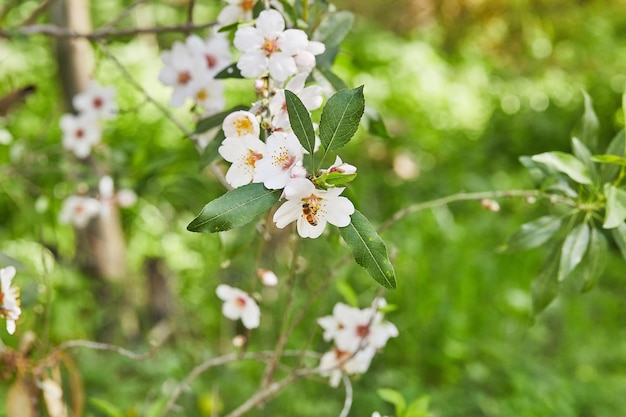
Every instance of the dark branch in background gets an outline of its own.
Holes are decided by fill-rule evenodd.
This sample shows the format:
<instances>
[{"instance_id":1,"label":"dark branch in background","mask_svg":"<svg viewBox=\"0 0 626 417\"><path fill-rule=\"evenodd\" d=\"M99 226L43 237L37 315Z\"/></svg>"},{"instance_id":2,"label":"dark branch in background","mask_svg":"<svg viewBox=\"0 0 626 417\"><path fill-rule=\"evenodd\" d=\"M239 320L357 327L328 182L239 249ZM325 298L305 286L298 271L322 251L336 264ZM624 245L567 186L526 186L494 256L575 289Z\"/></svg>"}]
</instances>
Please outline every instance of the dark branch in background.
<instances>
[{"instance_id":1,"label":"dark branch in background","mask_svg":"<svg viewBox=\"0 0 626 417\"><path fill-rule=\"evenodd\" d=\"M189 0L189 3L187 13L187 24L189 25L193 25L193 13L195 4L195 0ZM190 31L186 30L184 34L186 38L190 35Z\"/></svg>"},{"instance_id":2,"label":"dark branch in background","mask_svg":"<svg viewBox=\"0 0 626 417\"><path fill-rule=\"evenodd\" d=\"M58 38L83 38L91 40L99 40L116 37L121 37L132 36L142 34L152 34L176 32L187 32L209 28L217 24L216 22L210 22L199 24L186 24L167 26L161 26L146 28L127 28L115 29L107 27L98 29L89 33L82 33L66 28L49 24L20 26L8 29L0 29L0 38L10 39L21 36L40 35L48 36Z\"/></svg>"}]
</instances>

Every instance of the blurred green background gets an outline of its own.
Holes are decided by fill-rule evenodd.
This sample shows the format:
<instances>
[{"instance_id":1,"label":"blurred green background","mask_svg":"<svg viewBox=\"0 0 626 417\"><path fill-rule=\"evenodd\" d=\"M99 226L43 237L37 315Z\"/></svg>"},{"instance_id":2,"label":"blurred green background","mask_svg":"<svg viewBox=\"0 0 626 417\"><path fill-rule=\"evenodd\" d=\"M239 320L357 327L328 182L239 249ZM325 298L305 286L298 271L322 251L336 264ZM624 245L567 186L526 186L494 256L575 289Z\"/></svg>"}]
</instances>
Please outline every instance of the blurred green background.
<instances>
[{"instance_id":1,"label":"blurred green background","mask_svg":"<svg viewBox=\"0 0 626 417\"><path fill-rule=\"evenodd\" d=\"M214 287L223 282L259 291L263 297L261 328L251 335L249 351L272 348L285 304L284 284L275 289L260 288L249 255L261 241L252 227L219 235L191 234L185 228L202 206L225 191L209 173L200 169L197 152L181 132L131 86L113 63L96 48L97 61L94 79L117 88L120 116L104 130L117 187L133 188L140 198L135 206L122 210L130 273L127 282L112 285L113 300L104 305L97 299L101 284L73 268L74 238L71 227L57 223L61 200L75 190L78 167L60 147L59 117L64 113L50 37L32 36L0 41L0 95L32 82L38 92L0 122L0 264L20 262L15 283L22 288L23 313L15 338L2 332L3 343L14 348L27 328L39 336L33 356L45 356L50 347L71 339L107 340L144 353L159 331L147 312L149 303L143 269L147 259L157 259L167 278L175 301L165 327L168 336L154 358L139 362L107 352L79 350L74 356L85 384L88 416L107 416L96 400L104 400L127 416L144 415L202 360L231 351L230 341L239 329L222 317ZM366 102L382 114L392 139L370 136L363 128L340 155L359 168L359 175L348 191L358 208L377 226L409 204L460 192L533 188L517 157L552 150L568 151L571 132L583 111L582 90L589 92L601 123L601 141L604 146L625 125L621 105L626 79L626 2L622 0L424 0L368 1L344 0L335 4L356 14L355 27L343 45L334 70L352 86L365 85ZM547 254L543 249L511 254L496 254L496 248L523 223L549 212L550 206L502 199L500 212L487 212L475 201L409 215L382 234L395 260L398 288L384 295L398 309L387 316L401 331L374 360L367 374L354 380L353 416L369 416L375 410L392 416L392 407L375 394L378 387L394 388L410 399L428 394L436 416L622 416L626 406L626 284L623 261L612 247L608 269L592 292L582 295L565 285L559 297L540 317L531 318L530 284ZM204 373L180 399L185 415L209 416L222 402L229 411L255 391L264 366L251 362L243 362ZM379 289L356 264L343 267L323 298L317 301L286 347L324 351L330 347L323 341L314 317L329 314L335 301L356 301L364 308ZM114 39L107 46L151 95L166 104L170 90L159 84L160 52L183 34ZM297 383L252 416L334 416L340 411L345 393L316 378ZM334 231L327 240L302 241L300 249L305 259L294 305L303 306L308 296L346 252ZM147 3L118 24L122 27L141 17L158 26L186 21L185 1L161 0ZM132 1L91 2L94 27L102 26ZM289 248L274 247L260 263L287 279ZM0 23L6 28L21 22L38 4L37 0L16 3ZM248 80L228 81L229 105L253 101ZM195 21L211 21L222 6L216 1L196 2ZM189 107L173 111L191 129ZM0 381L0 399L11 382Z\"/></svg>"}]
</instances>

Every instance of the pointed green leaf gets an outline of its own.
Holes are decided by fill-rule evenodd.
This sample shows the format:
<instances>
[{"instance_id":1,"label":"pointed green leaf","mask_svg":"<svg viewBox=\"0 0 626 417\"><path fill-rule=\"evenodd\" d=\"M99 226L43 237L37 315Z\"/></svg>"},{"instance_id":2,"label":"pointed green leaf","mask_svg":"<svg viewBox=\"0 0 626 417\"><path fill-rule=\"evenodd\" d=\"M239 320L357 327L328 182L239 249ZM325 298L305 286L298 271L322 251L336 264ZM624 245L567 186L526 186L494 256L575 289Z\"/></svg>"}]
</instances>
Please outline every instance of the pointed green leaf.
<instances>
[{"instance_id":1,"label":"pointed green leaf","mask_svg":"<svg viewBox=\"0 0 626 417\"><path fill-rule=\"evenodd\" d=\"M308 151L310 155L313 155L315 147L315 135L313 126L309 112L299 98L292 92L288 90L285 90L285 99L290 123L294 133L297 137L304 148Z\"/></svg>"},{"instance_id":2,"label":"pointed green leaf","mask_svg":"<svg viewBox=\"0 0 626 417\"><path fill-rule=\"evenodd\" d=\"M622 158L626 156L626 137L624 129L621 129L616 135L610 143L606 150L606 155L613 155ZM617 166L607 165L606 163L600 166L601 177L604 182L609 182L614 180L617 176L619 172L620 168Z\"/></svg>"},{"instance_id":3,"label":"pointed green leaf","mask_svg":"<svg viewBox=\"0 0 626 417\"><path fill-rule=\"evenodd\" d=\"M587 167L582 162L572 155L564 152L555 151L553 152L548 152L532 156L532 160L542 163L556 170L565 174L575 181L581 184L590 184L592 181Z\"/></svg>"},{"instance_id":4,"label":"pointed green leaf","mask_svg":"<svg viewBox=\"0 0 626 417\"><path fill-rule=\"evenodd\" d=\"M626 224L623 223L612 229L611 232L613 238L621 253L625 261L626 259Z\"/></svg>"},{"instance_id":5,"label":"pointed green leaf","mask_svg":"<svg viewBox=\"0 0 626 417\"><path fill-rule=\"evenodd\" d=\"M365 102L363 92L363 85L357 88L350 90L342 90L333 95L328 101L322 112L319 129L321 142L327 152L339 149L348 143L358 128L360 120L363 114Z\"/></svg>"},{"instance_id":6,"label":"pointed green leaf","mask_svg":"<svg viewBox=\"0 0 626 417\"><path fill-rule=\"evenodd\" d=\"M592 289L605 268L607 260L607 241L604 235L597 229L593 227L591 233L588 250L581 264L582 268L583 285L581 291L585 292Z\"/></svg>"},{"instance_id":7,"label":"pointed green leaf","mask_svg":"<svg viewBox=\"0 0 626 417\"><path fill-rule=\"evenodd\" d=\"M531 292L533 307L533 311L535 315L541 313L557 296L559 288L558 274L560 249L560 245L555 245L540 272L531 284Z\"/></svg>"},{"instance_id":8,"label":"pointed green leaf","mask_svg":"<svg viewBox=\"0 0 626 417\"><path fill-rule=\"evenodd\" d=\"M378 396L385 401L391 403L394 407L396 416L403 416L405 412L406 408L406 401L401 393L396 390L387 388L381 388L377 390Z\"/></svg>"},{"instance_id":9,"label":"pointed green leaf","mask_svg":"<svg viewBox=\"0 0 626 417\"><path fill-rule=\"evenodd\" d=\"M232 108L219 113L213 115L199 121L194 132L195 133L201 133L215 127L221 126L221 125L226 117L233 112L241 110L247 110L250 108L242 105L240 105Z\"/></svg>"},{"instance_id":10,"label":"pointed green leaf","mask_svg":"<svg viewBox=\"0 0 626 417\"><path fill-rule=\"evenodd\" d=\"M548 173L546 169L545 165L535 161L529 156L520 156L518 159L522 165L526 168L532 180L536 185L540 184L548 177Z\"/></svg>"},{"instance_id":11,"label":"pointed green leaf","mask_svg":"<svg viewBox=\"0 0 626 417\"><path fill-rule=\"evenodd\" d=\"M329 69L322 67L318 67L314 74L318 73L317 72L331 84L335 91L343 90L348 88L347 84L338 76Z\"/></svg>"},{"instance_id":12,"label":"pointed green leaf","mask_svg":"<svg viewBox=\"0 0 626 417\"><path fill-rule=\"evenodd\" d=\"M347 11L342 11L329 14L320 24L313 33L312 40L321 42L325 44L326 48L337 46L339 46L351 29L354 21L354 14Z\"/></svg>"},{"instance_id":13,"label":"pointed green leaf","mask_svg":"<svg viewBox=\"0 0 626 417\"><path fill-rule=\"evenodd\" d=\"M594 110L591 98L587 93L583 91L584 99L584 112L581 119L575 128L573 135L581 139L582 142L590 149L596 150L598 140L599 124L598 118Z\"/></svg>"},{"instance_id":14,"label":"pointed green leaf","mask_svg":"<svg viewBox=\"0 0 626 417\"><path fill-rule=\"evenodd\" d=\"M581 223L572 229L565 239L562 247L558 279L561 281L568 277L574 268L581 262L589 244L590 238L590 227L585 223Z\"/></svg>"},{"instance_id":15,"label":"pointed green leaf","mask_svg":"<svg viewBox=\"0 0 626 417\"><path fill-rule=\"evenodd\" d=\"M616 227L623 223L626 218L626 191L618 188L611 184L605 184L604 191L606 198L606 202L605 219L602 227L606 229L611 229Z\"/></svg>"},{"instance_id":16,"label":"pointed green leaf","mask_svg":"<svg viewBox=\"0 0 626 417\"><path fill-rule=\"evenodd\" d=\"M234 63L222 70L213 77L216 79L239 79L244 78L241 73L238 67L237 68L237 63Z\"/></svg>"},{"instance_id":17,"label":"pointed green leaf","mask_svg":"<svg viewBox=\"0 0 626 417\"><path fill-rule=\"evenodd\" d=\"M578 160L582 162L586 166L590 176L594 180L598 180L598 173L595 165L593 161L591 153L585 144L577 138L573 136L572 141L572 147L573 153Z\"/></svg>"},{"instance_id":18,"label":"pointed green leaf","mask_svg":"<svg viewBox=\"0 0 626 417\"><path fill-rule=\"evenodd\" d=\"M520 229L502 246L498 250L502 252L509 252L530 249L539 246L549 240L559 229L561 225L561 218L549 215L541 217L533 221L522 225Z\"/></svg>"},{"instance_id":19,"label":"pointed green leaf","mask_svg":"<svg viewBox=\"0 0 626 417\"><path fill-rule=\"evenodd\" d=\"M277 202L283 190L269 190L259 183L252 183L229 191L220 197L212 201L205 206L197 217L188 225L187 229L192 232L213 233L227 230L247 224L253 221L269 209Z\"/></svg>"},{"instance_id":20,"label":"pointed green leaf","mask_svg":"<svg viewBox=\"0 0 626 417\"><path fill-rule=\"evenodd\" d=\"M430 415L429 407L430 399L428 396L424 395L411 402L407 407L406 412L403 417L426 417Z\"/></svg>"},{"instance_id":21,"label":"pointed green leaf","mask_svg":"<svg viewBox=\"0 0 626 417\"><path fill-rule=\"evenodd\" d=\"M371 133L382 138L386 139L390 139L390 137L384 122L381 115L373 108L366 105L364 114L365 118L364 119L367 130Z\"/></svg>"},{"instance_id":22,"label":"pointed green leaf","mask_svg":"<svg viewBox=\"0 0 626 417\"><path fill-rule=\"evenodd\" d=\"M592 158L594 161L606 164L609 164L621 166L626 166L626 157L616 156L618 155L605 154L602 154L598 155L594 155Z\"/></svg>"},{"instance_id":23,"label":"pointed green leaf","mask_svg":"<svg viewBox=\"0 0 626 417\"><path fill-rule=\"evenodd\" d=\"M351 218L351 223L347 226L339 229L343 238L352 251L355 261L361 266L381 285L392 290L396 288L395 273L392 265L388 257L386 246L366 217L362 215L359 211L355 211Z\"/></svg>"}]
</instances>

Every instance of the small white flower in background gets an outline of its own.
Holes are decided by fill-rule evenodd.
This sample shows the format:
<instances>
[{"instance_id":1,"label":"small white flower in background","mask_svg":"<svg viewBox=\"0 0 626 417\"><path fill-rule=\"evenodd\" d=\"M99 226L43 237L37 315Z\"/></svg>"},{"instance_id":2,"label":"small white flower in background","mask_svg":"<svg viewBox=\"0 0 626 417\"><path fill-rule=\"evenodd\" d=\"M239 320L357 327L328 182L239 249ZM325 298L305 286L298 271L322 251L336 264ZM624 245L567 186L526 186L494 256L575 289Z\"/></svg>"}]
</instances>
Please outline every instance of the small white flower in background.
<instances>
[{"instance_id":1,"label":"small white flower in background","mask_svg":"<svg viewBox=\"0 0 626 417\"><path fill-rule=\"evenodd\" d=\"M170 101L171 107L178 107L184 104L185 99L192 96L191 88L192 82L196 77L200 67L200 63L194 60L186 46L180 42L174 42L171 50L165 51L161 54L161 59L165 66L161 70L158 78L165 85L174 87Z\"/></svg>"},{"instance_id":2,"label":"small white flower in background","mask_svg":"<svg viewBox=\"0 0 626 417\"><path fill-rule=\"evenodd\" d=\"M238 347L239 348L245 346L247 342L247 338L243 335L237 335L232 339L232 343L234 347Z\"/></svg>"},{"instance_id":3,"label":"small white flower in background","mask_svg":"<svg viewBox=\"0 0 626 417\"><path fill-rule=\"evenodd\" d=\"M100 120L107 120L115 118L117 113L117 106L115 102L116 90L111 87L104 87L94 81L90 81L85 90L73 97L73 107L79 112Z\"/></svg>"},{"instance_id":4,"label":"small white flower in background","mask_svg":"<svg viewBox=\"0 0 626 417\"><path fill-rule=\"evenodd\" d=\"M294 93L302 102L309 112L318 109L322 104L323 100L321 87L316 85L305 87L305 83L307 76L306 74L298 74L291 79L287 84L284 89L277 90L275 94L270 99L269 106L269 110L272 117L272 126L274 129L291 130L286 103L284 90L288 90Z\"/></svg>"},{"instance_id":5,"label":"small white flower in background","mask_svg":"<svg viewBox=\"0 0 626 417\"><path fill-rule=\"evenodd\" d=\"M494 200L490 199L482 199L480 202L483 208L490 211L496 212L500 211L500 206L498 202Z\"/></svg>"},{"instance_id":6,"label":"small white flower in background","mask_svg":"<svg viewBox=\"0 0 626 417\"><path fill-rule=\"evenodd\" d=\"M372 348L363 349L355 353L340 350L336 348L324 354L321 359L319 367L320 375L331 377L329 382L332 387L338 387L343 372L350 374L362 374L367 371L375 354L375 350Z\"/></svg>"},{"instance_id":7,"label":"small white flower in background","mask_svg":"<svg viewBox=\"0 0 626 417\"><path fill-rule=\"evenodd\" d=\"M290 170L300 162L302 161L305 150L293 132L275 132L266 138L266 150L264 158L257 162L254 178L254 182L262 182L267 189L283 189L291 179Z\"/></svg>"},{"instance_id":8,"label":"small white flower in background","mask_svg":"<svg viewBox=\"0 0 626 417\"><path fill-rule=\"evenodd\" d=\"M89 156L91 152L92 146L100 142L101 136L101 131L97 120L87 114L78 114L80 115L64 114L60 120L60 126L63 132L63 136L62 143L64 148L74 153L79 158L85 158Z\"/></svg>"},{"instance_id":9,"label":"small white flower in background","mask_svg":"<svg viewBox=\"0 0 626 417\"><path fill-rule=\"evenodd\" d=\"M222 312L227 319L236 320L241 319L244 326L249 329L257 328L260 323L260 310L258 305L252 297L240 289L221 284L216 288L216 293L219 298L224 301Z\"/></svg>"},{"instance_id":10,"label":"small white flower in background","mask_svg":"<svg viewBox=\"0 0 626 417\"><path fill-rule=\"evenodd\" d=\"M8 333L13 334L16 329L16 322L21 314L19 295L19 289L11 284L16 272L15 268L12 266L8 266L8 267L0 269L0 317L6 318L6 328Z\"/></svg>"},{"instance_id":11,"label":"small white flower in background","mask_svg":"<svg viewBox=\"0 0 626 417\"><path fill-rule=\"evenodd\" d=\"M220 33L216 33L211 36L206 41L195 35L191 35L186 39L185 43L188 50L193 59L199 61L205 65L199 65L207 75L213 77L231 63L231 55L229 43L225 35Z\"/></svg>"},{"instance_id":12,"label":"small white flower in background","mask_svg":"<svg viewBox=\"0 0 626 417\"><path fill-rule=\"evenodd\" d=\"M189 90L195 102L205 110L205 115L207 116L218 112L224 109L225 104L225 100L223 95L224 91L224 86L222 82L218 80L210 78L208 75L202 75L192 81L189 87Z\"/></svg>"},{"instance_id":13,"label":"small white flower in background","mask_svg":"<svg viewBox=\"0 0 626 417\"><path fill-rule=\"evenodd\" d=\"M298 29L285 29L285 22L283 16L274 9L261 12L254 27L242 27L235 32L234 44L237 49L243 52L236 64L245 78L256 78L268 72L271 78L280 82L284 81L298 70L294 57L298 52L306 48L309 42L305 32Z\"/></svg>"},{"instance_id":14,"label":"small white flower in background","mask_svg":"<svg viewBox=\"0 0 626 417\"><path fill-rule=\"evenodd\" d=\"M116 194L116 199L119 206L124 208L129 207L135 204L137 200L137 195L134 190L128 189L120 189Z\"/></svg>"},{"instance_id":15,"label":"small white flower in background","mask_svg":"<svg viewBox=\"0 0 626 417\"><path fill-rule=\"evenodd\" d=\"M352 317L358 314L360 310L340 302L333 307L333 314L328 316L324 316L317 319L318 324L324 329L323 337L325 341L329 341L334 340L339 331L341 331L345 326L344 322L350 323Z\"/></svg>"},{"instance_id":16,"label":"small white flower in background","mask_svg":"<svg viewBox=\"0 0 626 417\"><path fill-rule=\"evenodd\" d=\"M99 200L89 197L77 196L73 195L64 200L59 217L60 222L65 224L70 223L79 228L84 228L92 218L96 217L101 213L102 205Z\"/></svg>"},{"instance_id":17,"label":"small white flower in background","mask_svg":"<svg viewBox=\"0 0 626 417\"><path fill-rule=\"evenodd\" d=\"M257 271L256 272L262 283L267 286L276 286L278 283L278 278L274 272L270 270L264 269L257 269Z\"/></svg>"},{"instance_id":18,"label":"small white flower in background","mask_svg":"<svg viewBox=\"0 0 626 417\"><path fill-rule=\"evenodd\" d=\"M247 111L240 110L229 114L224 120L222 124L223 131L226 138L240 138L246 136L251 136L259 138L260 132L260 125L255 115Z\"/></svg>"},{"instance_id":19,"label":"small white flower in background","mask_svg":"<svg viewBox=\"0 0 626 417\"><path fill-rule=\"evenodd\" d=\"M264 158L264 154L266 150L266 144L256 137L251 135L240 138L232 137L224 139L221 145L218 149L219 154L227 161L232 163L226 174L225 178L228 184L236 188L251 183L253 180L257 163Z\"/></svg>"},{"instance_id":20,"label":"small white flower in background","mask_svg":"<svg viewBox=\"0 0 626 417\"><path fill-rule=\"evenodd\" d=\"M225 26L240 21L244 21L251 20L254 7L258 0L225 0L227 4L218 15L217 20L220 25Z\"/></svg>"},{"instance_id":21,"label":"small white flower in background","mask_svg":"<svg viewBox=\"0 0 626 417\"><path fill-rule=\"evenodd\" d=\"M289 181L284 191L287 201L282 204L274 214L273 219L278 228L283 228L293 221L297 222L297 231L301 237L318 238L325 229L327 222L341 228L350 224L350 217L354 212L354 205L347 198L340 195L344 188L334 188L327 190L317 190L312 182L303 178L296 178Z\"/></svg>"},{"instance_id":22,"label":"small white flower in background","mask_svg":"<svg viewBox=\"0 0 626 417\"><path fill-rule=\"evenodd\" d=\"M354 166L343 162L339 156L336 156L336 159L334 163L330 168L329 166L328 172L336 172L344 174L355 174L357 170L358 169Z\"/></svg>"}]
</instances>

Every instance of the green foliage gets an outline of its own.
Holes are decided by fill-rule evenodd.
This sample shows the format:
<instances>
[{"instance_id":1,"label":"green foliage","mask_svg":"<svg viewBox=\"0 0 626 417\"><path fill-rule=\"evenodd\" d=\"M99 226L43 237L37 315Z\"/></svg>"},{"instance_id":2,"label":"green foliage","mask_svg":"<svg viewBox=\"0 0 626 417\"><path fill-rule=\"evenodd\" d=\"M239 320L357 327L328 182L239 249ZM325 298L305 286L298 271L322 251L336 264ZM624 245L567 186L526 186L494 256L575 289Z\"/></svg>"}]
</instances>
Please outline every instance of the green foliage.
<instances>
[{"instance_id":1,"label":"green foliage","mask_svg":"<svg viewBox=\"0 0 626 417\"><path fill-rule=\"evenodd\" d=\"M364 111L365 102L363 92L363 86L350 90L342 90L338 92L329 99L323 110L319 128L319 133L321 142L325 149L325 155L330 151L335 151L341 148L350 141L355 134Z\"/></svg>"},{"instance_id":2,"label":"green foliage","mask_svg":"<svg viewBox=\"0 0 626 417\"><path fill-rule=\"evenodd\" d=\"M315 147L315 133L309 112L299 98L292 92L288 90L285 90L285 97L290 123L295 134L304 148L311 155L313 155Z\"/></svg>"}]
</instances>

